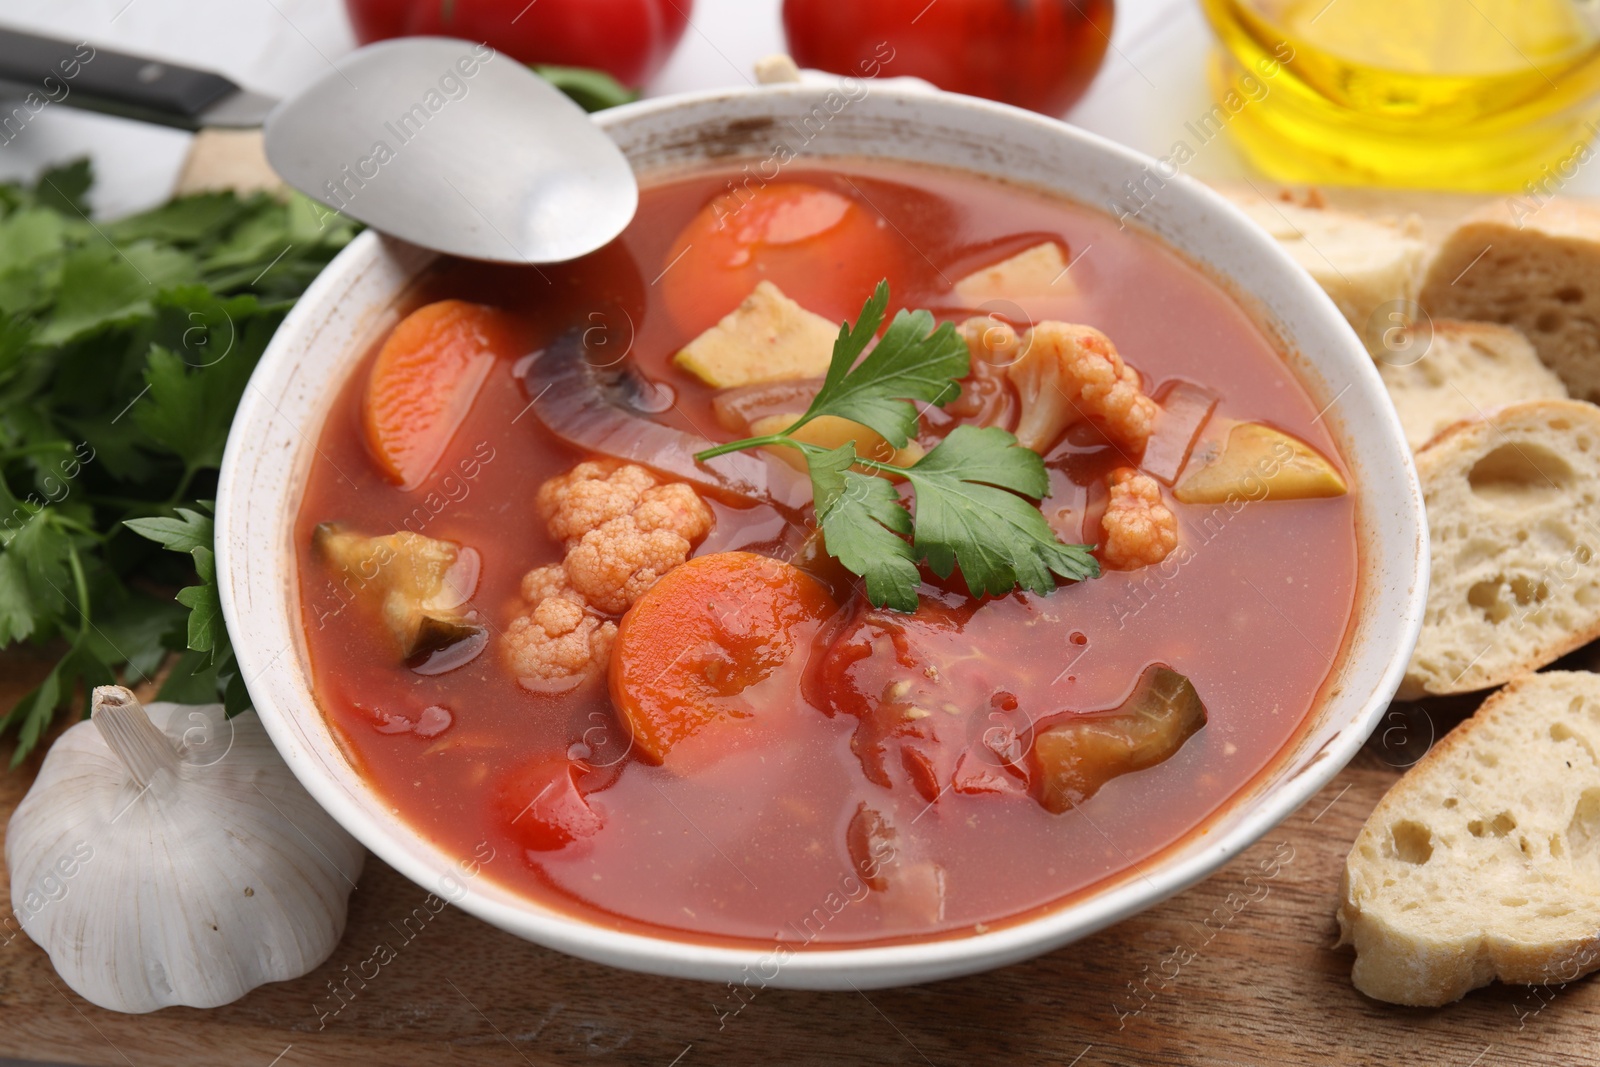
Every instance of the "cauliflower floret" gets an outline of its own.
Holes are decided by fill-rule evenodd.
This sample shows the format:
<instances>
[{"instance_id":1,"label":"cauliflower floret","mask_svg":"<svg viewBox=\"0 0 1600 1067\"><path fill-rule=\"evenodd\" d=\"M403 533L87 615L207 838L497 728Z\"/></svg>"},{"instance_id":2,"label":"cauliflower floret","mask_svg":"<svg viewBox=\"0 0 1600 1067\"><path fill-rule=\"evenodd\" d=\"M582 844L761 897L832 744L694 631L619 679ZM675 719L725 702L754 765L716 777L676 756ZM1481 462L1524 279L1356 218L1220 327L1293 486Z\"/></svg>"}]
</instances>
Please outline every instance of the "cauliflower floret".
<instances>
[{"instance_id":1,"label":"cauliflower floret","mask_svg":"<svg viewBox=\"0 0 1600 1067\"><path fill-rule=\"evenodd\" d=\"M661 483L651 472L635 464L620 464L614 461L584 461L569 471L545 482L540 488L535 502L552 538L565 543L570 552L585 535L618 518L632 515L642 530L672 530L691 543L700 539L711 529L714 519L709 509L689 485L677 482Z\"/></svg>"},{"instance_id":2,"label":"cauliflower floret","mask_svg":"<svg viewBox=\"0 0 1600 1067\"><path fill-rule=\"evenodd\" d=\"M1098 418L1111 438L1137 452L1143 449L1151 433L1158 407L1143 391L1139 373L1124 363L1110 339L1092 327L1053 321L1040 322L1020 338L1010 326L987 319L972 319L963 324L962 333L975 357L1003 367L1019 393L1022 411L1015 434L1021 444L1044 455L1071 425L1087 417Z\"/></svg>"},{"instance_id":3,"label":"cauliflower floret","mask_svg":"<svg viewBox=\"0 0 1600 1067\"><path fill-rule=\"evenodd\" d=\"M611 521L586 534L568 554L565 563L566 576L573 588L597 609L609 613L621 613L668 571L686 561L691 547L687 539L668 529L645 530L629 515Z\"/></svg>"},{"instance_id":4,"label":"cauliflower floret","mask_svg":"<svg viewBox=\"0 0 1600 1067\"><path fill-rule=\"evenodd\" d=\"M557 563L536 568L526 573L521 581L521 595L528 604L536 604L548 597L561 597L583 604L583 597L573 589L567 578L564 564Z\"/></svg>"},{"instance_id":5,"label":"cauliflower floret","mask_svg":"<svg viewBox=\"0 0 1600 1067\"><path fill-rule=\"evenodd\" d=\"M642 466L590 460L540 487L536 503L552 537L568 546L564 561L531 569L522 579L521 596L531 608L511 622L504 635L509 664L527 687L542 691L566 689L606 666L617 627L606 615L621 614L666 572L686 561L693 544L709 532L715 520L710 510L691 487L682 483L661 483Z\"/></svg>"},{"instance_id":6,"label":"cauliflower floret","mask_svg":"<svg viewBox=\"0 0 1600 1067\"><path fill-rule=\"evenodd\" d=\"M1125 467L1113 470L1109 476L1110 500L1102 520L1104 539L1100 554L1105 565L1113 569L1129 570L1160 563L1176 548L1178 541L1177 517L1163 502L1159 485L1152 477Z\"/></svg>"},{"instance_id":7,"label":"cauliflower floret","mask_svg":"<svg viewBox=\"0 0 1600 1067\"><path fill-rule=\"evenodd\" d=\"M710 531L714 521L711 511L688 484L671 482L646 490L632 512L632 517L639 528L644 531L667 530L675 533L690 543L697 542Z\"/></svg>"},{"instance_id":8,"label":"cauliflower floret","mask_svg":"<svg viewBox=\"0 0 1600 1067\"><path fill-rule=\"evenodd\" d=\"M539 491L538 504L552 537L565 541L568 550L564 567L538 569L524 578L524 596L531 604L543 596L560 595L563 586L584 603L604 613L621 613L668 570L684 562L693 544L709 532L715 521L709 508L688 484L673 482L662 484L650 472L634 464L619 465L590 461L546 482Z\"/></svg>"},{"instance_id":9,"label":"cauliflower floret","mask_svg":"<svg viewBox=\"0 0 1600 1067\"><path fill-rule=\"evenodd\" d=\"M959 325L958 332L967 344L973 359L992 366L1005 367L1017 360L1023 342L1012 326L995 318L976 316L966 320Z\"/></svg>"},{"instance_id":10,"label":"cauliflower floret","mask_svg":"<svg viewBox=\"0 0 1600 1067\"><path fill-rule=\"evenodd\" d=\"M612 520L629 513L638 505L645 492L657 486L657 478L642 466L613 461L585 461L563 474L548 480L539 489L535 502L552 538L566 543L569 548L587 533Z\"/></svg>"},{"instance_id":11,"label":"cauliflower floret","mask_svg":"<svg viewBox=\"0 0 1600 1067\"><path fill-rule=\"evenodd\" d=\"M555 594L540 600L529 614L515 618L504 632L508 662L526 687L543 690L565 688L575 685L593 672L605 669L617 628L614 622L602 619L585 608L581 601Z\"/></svg>"}]
</instances>

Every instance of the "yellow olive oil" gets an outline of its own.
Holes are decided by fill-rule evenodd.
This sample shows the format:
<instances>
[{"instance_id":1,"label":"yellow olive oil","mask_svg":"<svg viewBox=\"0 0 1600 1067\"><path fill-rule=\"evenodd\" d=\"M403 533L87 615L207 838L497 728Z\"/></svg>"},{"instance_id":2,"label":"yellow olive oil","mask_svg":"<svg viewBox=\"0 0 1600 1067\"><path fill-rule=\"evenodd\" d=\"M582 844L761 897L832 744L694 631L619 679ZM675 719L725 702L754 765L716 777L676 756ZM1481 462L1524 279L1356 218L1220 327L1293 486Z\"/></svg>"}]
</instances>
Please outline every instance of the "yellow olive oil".
<instances>
[{"instance_id":1,"label":"yellow olive oil","mask_svg":"<svg viewBox=\"0 0 1600 1067\"><path fill-rule=\"evenodd\" d=\"M1588 160L1600 113L1600 0L1201 0L1223 44L1211 64L1212 90L1239 145L1259 168L1281 180L1505 191L1567 180Z\"/></svg>"}]
</instances>

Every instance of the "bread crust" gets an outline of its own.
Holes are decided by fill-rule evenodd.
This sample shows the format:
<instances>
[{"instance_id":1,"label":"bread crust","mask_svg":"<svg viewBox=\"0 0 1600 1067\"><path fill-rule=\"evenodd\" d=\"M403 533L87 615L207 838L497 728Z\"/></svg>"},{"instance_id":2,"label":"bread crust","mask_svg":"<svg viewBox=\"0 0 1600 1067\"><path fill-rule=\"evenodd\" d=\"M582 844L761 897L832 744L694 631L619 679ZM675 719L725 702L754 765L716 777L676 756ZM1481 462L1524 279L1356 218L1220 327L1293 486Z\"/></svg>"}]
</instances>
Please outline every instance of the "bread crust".
<instances>
[{"instance_id":1,"label":"bread crust","mask_svg":"<svg viewBox=\"0 0 1600 1067\"><path fill-rule=\"evenodd\" d=\"M1384 353L1384 333L1392 324L1389 305L1414 300L1428 250L1422 238L1420 221L1413 215L1400 220L1386 220L1326 208L1318 202L1301 205L1290 201L1269 199L1254 190L1236 189L1224 193L1287 251L1328 294L1374 356Z\"/></svg>"},{"instance_id":2,"label":"bread crust","mask_svg":"<svg viewBox=\"0 0 1600 1067\"><path fill-rule=\"evenodd\" d=\"M1499 202L1468 214L1444 242L1425 274L1419 297L1420 303L1431 316L1496 322L1519 327L1533 343L1542 361L1560 376L1574 397L1600 401L1600 297L1600 208L1571 199L1555 198L1521 215Z\"/></svg>"},{"instance_id":3,"label":"bread crust","mask_svg":"<svg viewBox=\"0 0 1600 1067\"><path fill-rule=\"evenodd\" d=\"M1374 999L1415 1006L1441 1006L1495 980L1526 984L1562 984L1600 968L1600 761L1600 676L1582 671L1524 675L1487 699L1476 714L1445 736L1380 801L1358 835L1346 863L1337 914L1342 943L1356 947L1352 982Z\"/></svg>"}]
</instances>

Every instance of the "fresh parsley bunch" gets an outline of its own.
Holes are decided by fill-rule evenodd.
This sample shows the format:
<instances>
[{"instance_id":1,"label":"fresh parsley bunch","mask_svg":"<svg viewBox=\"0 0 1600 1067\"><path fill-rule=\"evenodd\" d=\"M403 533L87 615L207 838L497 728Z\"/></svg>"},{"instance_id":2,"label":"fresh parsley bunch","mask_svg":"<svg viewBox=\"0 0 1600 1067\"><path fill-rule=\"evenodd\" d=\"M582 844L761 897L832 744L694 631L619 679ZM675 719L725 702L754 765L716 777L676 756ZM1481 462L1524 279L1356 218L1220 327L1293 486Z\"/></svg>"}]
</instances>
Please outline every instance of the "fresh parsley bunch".
<instances>
[{"instance_id":1,"label":"fresh parsley bunch","mask_svg":"<svg viewBox=\"0 0 1600 1067\"><path fill-rule=\"evenodd\" d=\"M948 322L936 328L928 311L899 311L871 352L860 358L884 321L889 299L888 283L880 282L855 324L843 323L824 382L806 412L783 432L733 442L697 453L697 460L764 446L790 447L805 453L812 484L815 510L827 550L851 572L863 578L870 602L904 612L916 611L920 560L942 579L959 570L973 595L1002 595L1020 586L1041 594L1054 590L1057 577L1072 580L1097 577L1100 569L1088 546L1061 544L1034 503L1049 493L1048 477L1041 456L1021 446L1005 429L961 425L912 466L903 467L857 455L853 441L832 450L793 438L793 433L820 415L833 415L867 425L898 450L917 430L919 415L911 400L941 406L956 398L971 366L968 346ZM893 483L857 468L903 476L915 494L915 514L907 509Z\"/></svg>"},{"instance_id":2,"label":"fresh parsley bunch","mask_svg":"<svg viewBox=\"0 0 1600 1067\"><path fill-rule=\"evenodd\" d=\"M93 684L150 679L172 652L181 653L160 692L162 698L194 703L224 699L232 712L248 703L217 604L209 504L229 425L255 363L292 302L354 232L352 224L303 198L210 194L188 197L113 223L92 222L83 201L92 179L86 162L47 172L35 186L0 185L0 649L28 642L43 647L53 664L43 683L0 718L0 730L16 731L16 763L34 747L60 707Z\"/></svg>"}]
</instances>

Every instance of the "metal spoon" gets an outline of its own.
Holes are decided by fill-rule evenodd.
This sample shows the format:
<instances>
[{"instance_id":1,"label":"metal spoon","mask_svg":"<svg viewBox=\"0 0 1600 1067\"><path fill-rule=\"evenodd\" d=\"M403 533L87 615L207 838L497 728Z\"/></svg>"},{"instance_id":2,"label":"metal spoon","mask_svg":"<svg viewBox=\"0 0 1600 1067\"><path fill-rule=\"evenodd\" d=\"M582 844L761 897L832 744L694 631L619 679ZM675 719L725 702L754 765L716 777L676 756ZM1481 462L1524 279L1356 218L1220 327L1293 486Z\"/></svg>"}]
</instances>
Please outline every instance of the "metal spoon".
<instances>
[{"instance_id":1,"label":"metal spoon","mask_svg":"<svg viewBox=\"0 0 1600 1067\"><path fill-rule=\"evenodd\" d=\"M637 208L637 183L622 151L569 98L520 63L481 44L445 38L402 38L367 46L341 59L323 78L279 103L211 73L95 48L87 60L79 44L0 30L0 83L14 92L191 130L209 126L249 127L263 123L267 158L284 181L329 207L409 242L464 257L516 263L548 263L572 259L605 245L626 226Z\"/></svg>"}]
</instances>

